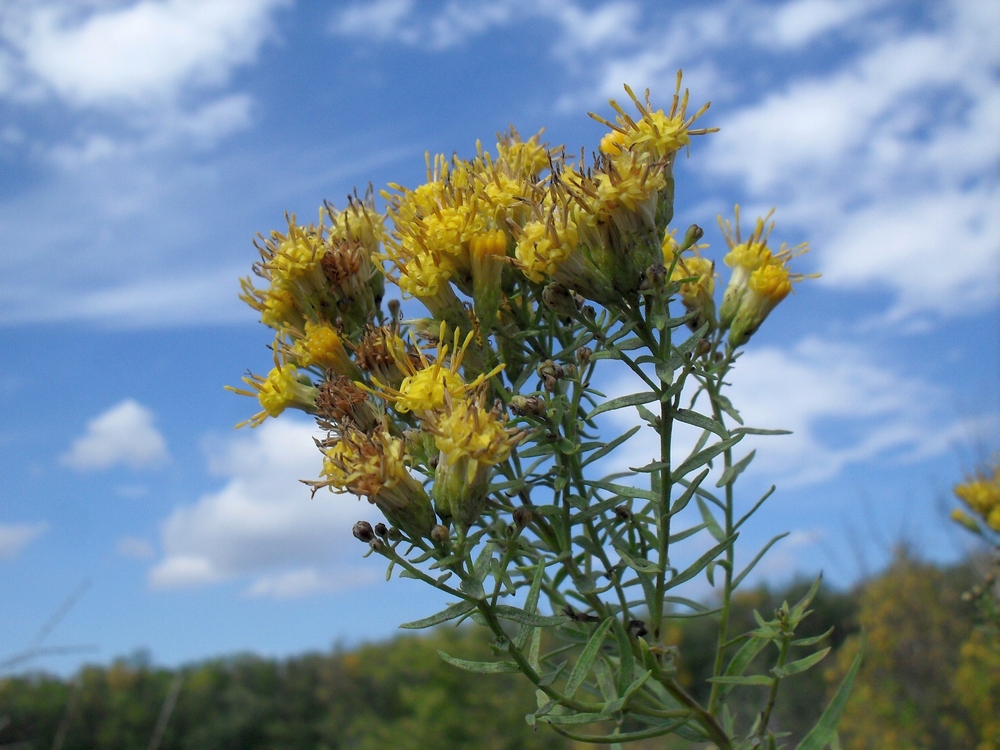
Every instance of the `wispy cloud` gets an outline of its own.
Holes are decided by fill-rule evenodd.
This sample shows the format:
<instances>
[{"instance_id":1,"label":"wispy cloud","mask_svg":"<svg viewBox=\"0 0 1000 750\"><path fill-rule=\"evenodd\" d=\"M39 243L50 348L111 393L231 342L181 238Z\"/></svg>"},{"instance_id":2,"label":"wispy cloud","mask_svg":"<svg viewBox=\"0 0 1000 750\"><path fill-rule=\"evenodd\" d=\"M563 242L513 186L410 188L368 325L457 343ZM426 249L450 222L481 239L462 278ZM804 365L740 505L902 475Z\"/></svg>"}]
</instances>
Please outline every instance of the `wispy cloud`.
<instances>
[{"instance_id":1,"label":"wispy cloud","mask_svg":"<svg viewBox=\"0 0 1000 750\"><path fill-rule=\"evenodd\" d=\"M953 417L946 411L949 403L944 389L898 371L874 357L860 345L808 338L787 349L750 347L739 359L729 379L732 384L729 395L748 426L791 431L790 435L748 438L739 444L737 458L759 449L748 473L765 475L787 488L811 485L838 477L847 467L882 462L905 464L942 454L961 442L969 432L983 427ZM659 459L659 438L646 427L629 444L624 454L608 459L607 471L620 471ZM673 447L673 461L683 461L701 434L696 428L678 424ZM634 410L623 409L610 414L605 420L615 434L641 422ZM637 379L627 374L615 379L607 394L611 397L642 389Z\"/></svg>"},{"instance_id":2,"label":"wispy cloud","mask_svg":"<svg viewBox=\"0 0 1000 750\"><path fill-rule=\"evenodd\" d=\"M48 530L48 524L44 522L36 523L0 524L0 559L14 559L32 542Z\"/></svg>"},{"instance_id":3,"label":"wispy cloud","mask_svg":"<svg viewBox=\"0 0 1000 750\"><path fill-rule=\"evenodd\" d=\"M73 105L104 107L135 106L158 106L175 101L188 87L212 89L225 84L236 67L253 62L264 39L270 34L269 14L286 0L144 0L107 7L62 2L8 6L0 17L0 34L7 52L8 77L16 80L18 88L8 85L8 95L38 93L39 89Z\"/></svg>"},{"instance_id":4,"label":"wispy cloud","mask_svg":"<svg viewBox=\"0 0 1000 750\"><path fill-rule=\"evenodd\" d=\"M83 435L75 439L67 452L59 458L62 464L78 470L107 469L117 465L123 465L138 469L158 467L170 459L165 439L155 426L155 417L151 411L134 400L127 399L89 421Z\"/></svg>"},{"instance_id":5,"label":"wispy cloud","mask_svg":"<svg viewBox=\"0 0 1000 750\"><path fill-rule=\"evenodd\" d=\"M374 507L352 496L333 495L324 491L314 497L298 480L317 476L322 459L313 442L315 426L283 419L270 422L229 442L212 460L213 470L227 479L221 490L205 495L192 505L177 507L163 523L161 545L165 556L150 570L149 579L154 588L174 588L209 584L236 579L250 579L249 595L286 597L359 585L370 581L371 572L357 564L363 550L351 534L351 526L361 518L376 520L380 517Z\"/></svg>"}]
</instances>

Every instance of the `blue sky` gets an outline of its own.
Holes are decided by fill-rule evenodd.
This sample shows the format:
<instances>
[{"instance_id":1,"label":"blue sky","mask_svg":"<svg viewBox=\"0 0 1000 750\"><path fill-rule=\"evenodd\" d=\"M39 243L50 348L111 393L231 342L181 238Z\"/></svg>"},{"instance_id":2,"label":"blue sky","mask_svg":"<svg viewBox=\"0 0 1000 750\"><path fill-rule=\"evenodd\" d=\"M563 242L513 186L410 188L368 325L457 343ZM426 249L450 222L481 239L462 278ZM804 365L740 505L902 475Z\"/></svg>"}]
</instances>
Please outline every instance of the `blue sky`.
<instances>
[{"instance_id":1,"label":"blue sky","mask_svg":"<svg viewBox=\"0 0 1000 750\"><path fill-rule=\"evenodd\" d=\"M821 569L841 585L877 568L900 537L933 559L953 559L964 547L942 512L952 483L1000 444L1000 176L1000 9L992 0L937 2L802 0L783 2L576 2L572 0L330 3L283 0L65 0L0 6L0 441L0 659L37 644L38 633L68 597L86 583L84 594L43 640L46 647L85 646L90 650L36 659L29 665L62 671L145 647L167 665L239 649L281 654L388 636L399 622L430 613L437 602L412 581L384 582L348 532L353 521L373 514L353 498L329 495L312 500L297 480L318 472L308 421L282 419L252 431L232 430L255 406L221 389L248 368L267 369L269 334L237 300L238 277L249 272L254 232L280 228L287 210L311 220L324 197L341 206L352 187L419 184L426 151L469 155L512 122L525 135L545 126L548 141L593 150L603 130L586 112L609 114L608 97L624 98L621 85L652 89L653 102L667 105L679 67L695 102L713 101L703 121L721 132L697 140L678 168L677 221L704 225L711 256L723 246L714 218L739 202L747 215L777 207L775 239L813 245L800 270L823 273L780 306L748 348L734 375L734 398L751 424L796 431L760 444L745 498L775 480L779 490L744 539L752 548L783 529L793 531L760 570L771 581Z\"/></svg>"}]
</instances>

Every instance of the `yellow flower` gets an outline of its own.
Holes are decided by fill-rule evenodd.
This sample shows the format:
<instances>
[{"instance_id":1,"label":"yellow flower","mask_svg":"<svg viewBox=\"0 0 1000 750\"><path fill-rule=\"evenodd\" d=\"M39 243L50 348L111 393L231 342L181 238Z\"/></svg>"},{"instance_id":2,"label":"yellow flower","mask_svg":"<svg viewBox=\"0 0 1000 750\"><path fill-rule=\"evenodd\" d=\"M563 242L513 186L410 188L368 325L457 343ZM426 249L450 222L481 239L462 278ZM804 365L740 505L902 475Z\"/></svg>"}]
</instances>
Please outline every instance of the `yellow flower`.
<instances>
[{"instance_id":1,"label":"yellow flower","mask_svg":"<svg viewBox=\"0 0 1000 750\"><path fill-rule=\"evenodd\" d=\"M980 471L962 483L955 486L954 491L955 496L986 523L988 527L1000 533L1000 461L996 461L992 466Z\"/></svg>"},{"instance_id":2,"label":"yellow flower","mask_svg":"<svg viewBox=\"0 0 1000 750\"><path fill-rule=\"evenodd\" d=\"M488 373L479 375L472 383L465 383L459 372L468 347L474 336L471 331L460 344L460 330L454 330L453 346L448 348L447 327L442 321L437 343L436 357L432 361L417 348L417 362L408 354L396 352L396 366L405 374L397 389L372 378L379 390L375 392L393 404L398 412L411 412L422 418L429 412L442 407L448 398L456 399L461 398L471 389L477 387L504 369L501 364Z\"/></svg>"},{"instance_id":3,"label":"yellow flower","mask_svg":"<svg viewBox=\"0 0 1000 750\"><path fill-rule=\"evenodd\" d=\"M524 226L516 244L515 255L524 274L534 283L543 283L555 277L560 265L570 258L577 246L578 236L576 224L570 219L566 218L561 226L557 227L556 222L550 218L548 221L532 221Z\"/></svg>"},{"instance_id":4,"label":"yellow flower","mask_svg":"<svg viewBox=\"0 0 1000 750\"><path fill-rule=\"evenodd\" d=\"M628 85L624 87L640 115L639 119L635 120L623 110L614 99L609 102L618 114L615 124L593 113L591 117L603 123L612 129L612 133L601 140L601 152L614 158L629 150L648 162L657 162L668 159L682 148L689 145L691 136L715 132L717 128L691 130L691 126L709 107L708 102L690 117L686 113L690 94L686 89L681 96L681 74L679 70L677 77L677 84L669 112L652 109L648 89L642 102Z\"/></svg>"},{"instance_id":5,"label":"yellow flower","mask_svg":"<svg viewBox=\"0 0 1000 750\"><path fill-rule=\"evenodd\" d=\"M695 255L683 255L677 253L678 245L671 234L667 234L662 245L664 264L667 268L673 267L669 281L681 281L680 294L682 302L688 311L698 311L698 317L691 321L691 327L696 330L707 321L714 323L715 312L714 297L714 263L697 254L698 246L694 247Z\"/></svg>"},{"instance_id":6,"label":"yellow flower","mask_svg":"<svg viewBox=\"0 0 1000 750\"><path fill-rule=\"evenodd\" d=\"M243 381L254 390L250 391L229 386L225 388L238 394L257 398L263 410L237 426L238 428L247 424L255 428L269 417L277 417L287 408L296 408L311 413L315 412L315 404L318 391L306 377L299 375L297 368L291 364L276 364L266 378L253 374L244 377Z\"/></svg>"},{"instance_id":7,"label":"yellow flower","mask_svg":"<svg viewBox=\"0 0 1000 750\"><path fill-rule=\"evenodd\" d=\"M323 480L308 483L316 489L325 486L335 492L348 492L365 497L379 508L391 522L412 536L427 537L435 521L429 499L420 482L411 476L408 469L409 460L404 441L392 435L384 423L370 434L352 428L326 442Z\"/></svg>"},{"instance_id":8,"label":"yellow flower","mask_svg":"<svg viewBox=\"0 0 1000 750\"><path fill-rule=\"evenodd\" d=\"M289 353L299 367L315 366L323 370L332 370L341 375L352 377L360 377L360 372L357 367L351 360L345 348L341 334L331 326L325 323L316 323L306 321L304 336L295 338Z\"/></svg>"},{"instance_id":9,"label":"yellow flower","mask_svg":"<svg viewBox=\"0 0 1000 750\"><path fill-rule=\"evenodd\" d=\"M433 435L439 454L432 493L438 512L443 516L453 517L467 526L473 524L482 512L491 468L509 457L512 448L522 436L519 432L506 430L506 420L497 413L484 409L485 389L479 387L475 393L463 398L446 397L443 405L427 416L426 427Z\"/></svg>"},{"instance_id":10,"label":"yellow flower","mask_svg":"<svg viewBox=\"0 0 1000 750\"><path fill-rule=\"evenodd\" d=\"M735 211L735 231L728 221L719 217L719 222L729 249L724 261L733 271L724 294L720 314L720 326L730 329L729 340L733 347L742 345L754 334L773 309L792 291L792 283L808 278L815 278L817 274L804 275L788 271L789 260L808 251L808 245L804 243L793 248L782 245L776 254L766 244L774 222L768 223L773 211L757 221L754 230L746 240L741 237L738 205Z\"/></svg>"}]
</instances>

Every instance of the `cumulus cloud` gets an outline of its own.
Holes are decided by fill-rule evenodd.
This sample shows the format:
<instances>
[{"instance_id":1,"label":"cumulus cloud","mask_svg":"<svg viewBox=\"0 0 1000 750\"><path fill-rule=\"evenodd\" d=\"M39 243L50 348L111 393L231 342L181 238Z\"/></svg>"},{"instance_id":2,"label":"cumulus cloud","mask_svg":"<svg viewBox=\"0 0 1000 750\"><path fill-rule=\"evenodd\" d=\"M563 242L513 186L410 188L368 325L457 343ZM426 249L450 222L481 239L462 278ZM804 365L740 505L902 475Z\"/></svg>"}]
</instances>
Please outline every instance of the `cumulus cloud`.
<instances>
[{"instance_id":1,"label":"cumulus cloud","mask_svg":"<svg viewBox=\"0 0 1000 750\"><path fill-rule=\"evenodd\" d=\"M882 461L905 463L939 455L958 444L974 426L943 416L948 402L942 389L889 368L859 346L809 338L788 349L772 347L747 350L738 361L729 379L732 385L728 395L739 408L745 424L756 428L790 430L790 435L744 439L737 448L738 458L755 448L760 449L748 472L763 474L787 487L810 485L837 477L847 466ZM654 461L659 454L658 438L646 427L629 444L627 454L610 460L609 471L617 471ZM685 459L701 432L687 425L676 426L673 461ZM609 414L608 425L618 433L641 422L633 410L625 409ZM641 390L636 378L626 376L617 380L609 396Z\"/></svg>"},{"instance_id":2,"label":"cumulus cloud","mask_svg":"<svg viewBox=\"0 0 1000 750\"><path fill-rule=\"evenodd\" d=\"M980 311L997 300L996 276L1000 269L1000 224L994 207L1000 202L1000 184L995 176L1000 157L994 136L1000 131L1000 82L994 73L1000 47L1000 11L990 4L950 3L940 10L942 19L935 29L892 34L848 59L832 73L795 75L785 86L725 115L718 123L723 130L708 142L707 165L714 174L737 179L757 201L782 205L781 217L807 230L814 241L825 283L842 288L875 287L895 292L889 315L894 320L921 310L946 315Z\"/></svg>"},{"instance_id":3,"label":"cumulus cloud","mask_svg":"<svg viewBox=\"0 0 1000 750\"><path fill-rule=\"evenodd\" d=\"M544 0L537 2L522 0L506 0L492 3L450 2L440 10L429 13L421 12L412 0L379 0L373 3L355 3L333 14L330 25L331 32L337 35L400 43L437 51L450 49L492 29L528 19L542 19L553 23L557 31L553 51L564 56L579 52L592 52L598 48L627 45L632 39L634 26L639 16L638 6L632 2L606 2L590 10L571 0Z\"/></svg>"},{"instance_id":4,"label":"cumulus cloud","mask_svg":"<svg viewBox=\"0 0 1000 750\"><path fill-rule=\"evenodd\" d=\"M92 419L88 424L84 434L73 441L69 450L59 458L62 464L78 470L106 469L118 465L125 465L136 469L157 467L169 460L166 441L154 424L155 418L151 411L134 400L127 399Z\"/></svg>"},{"instance_id":5,"label":"cumulus cloud","mask_svg":"<svg viewBox=\"0 0 1000 750\"><path fill-rule=\"evenodd\" d=\"M378 521L379 515L373 506L352 496L334 495L323 490L314 497L300 479L316 476L321 459L312 440L316 435L315 426L285 419L270 422L229 442L210 460L213 471L226 479L223 488L200 498L196 503L176 508L162 524L161 545L164 555L148 574L154 588L176 588L250 578L248 594L255 596L295 596L363 584L372 578L372 570L356 565L361 549L350 529L360 517Z\"/></svg>"},{"instance_id":6,"label":"cumulus cloud","mask_svg":"<svg viewBox=\"0 0 1000 750\"><path fill-rule=\"evenodd\" d=\"M44 522L36 523L0 524L0 559L13 559L32 542L48 530L48 524Z\"/></svg>"},{"instance_id":7,"label":"cumulus cloud","mask_svg":"<svg viewBox=\"0 0 1000 750\"><path fill-rule=\"evenodd\" d=\"M214 87L225 84L235 67L252 62L269 31L268 16L283 0L144 0L81 13L79 5L67 3L40 4L6 10L1 27L7 48L17 52L25 85L38 83L72 104L103 106L125 102L146 104L172 100L187 86Z\"/></svg>"}]
</instances>

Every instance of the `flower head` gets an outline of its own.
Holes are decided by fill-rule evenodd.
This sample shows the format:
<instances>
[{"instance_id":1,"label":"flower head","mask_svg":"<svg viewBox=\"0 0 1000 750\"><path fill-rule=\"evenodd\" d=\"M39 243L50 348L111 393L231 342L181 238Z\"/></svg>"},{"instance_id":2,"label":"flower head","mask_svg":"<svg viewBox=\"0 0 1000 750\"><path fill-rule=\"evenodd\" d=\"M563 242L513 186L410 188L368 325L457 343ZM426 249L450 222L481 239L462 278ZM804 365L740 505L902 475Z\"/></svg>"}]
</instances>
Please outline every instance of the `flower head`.
<instances>
[{"instance_id":1,"label":"flower head","mask_svg":"<svg viewBox=\"0 0 1000 750\"><path fill-rule=\"evenodd\" d=\"M287 408L296 408L311 413L315 412L315 403L318 392L306 375L299 375L298 369L292 364L276 364L265 378L255 374L248 374L242 380L253 389L249 391L229 386L225 388L240 395L257 398L263 410L236 427L248 424L255 428L269 417L277 417Z\"/></svg>"},{"instance_id":2,"label":"flower head","mask_svg":"<svg viewBox=\"0 0 1000 750\"><path fill-rule=\"evenodd\" d=\"M988 527L995 531L1000 532L1000 461L995 461L993 465L977 473L954 487L954 495L965 504L967 508L984 521Z\"/></svg>"}]
</instances>

